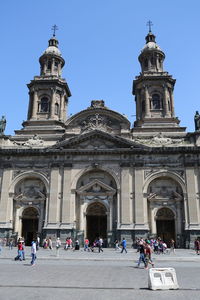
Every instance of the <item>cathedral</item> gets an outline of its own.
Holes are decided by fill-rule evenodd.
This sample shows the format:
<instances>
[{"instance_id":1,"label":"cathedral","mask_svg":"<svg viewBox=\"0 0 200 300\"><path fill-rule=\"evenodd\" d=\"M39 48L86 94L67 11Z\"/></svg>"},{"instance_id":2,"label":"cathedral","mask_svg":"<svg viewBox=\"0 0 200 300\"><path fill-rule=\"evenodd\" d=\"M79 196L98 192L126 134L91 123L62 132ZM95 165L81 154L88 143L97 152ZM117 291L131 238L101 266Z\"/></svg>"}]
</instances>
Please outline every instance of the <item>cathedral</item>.
<instances>
[{"instance_id":1,"label":"cathedral","mask_svg":"<svg viewBox=\"0 0 200 300\"><path fill-rule=\"evenodd\" d=\"M71 95L70 89L62 74L65 61L60 52L55 32L48 42L48 46L39 59L40 67L40 75L36 75L27 86L29 90L29 103L26 121L22 122L22 128L12 136L4 134L4 129L0 134L0 237L13 238L24 237L27 245L37 236L54 239L59 236L63 242L67 237L78 238L81 244L86 237L91 241L100 236L108 247L113 246L114 240L125 238L130 246L139 237L147 238L159 237L169 244L170 239L174 239L177 247L192 247L195 239L200 236L200 122L197 112L195 132L186 132L186 128L179 125L180 121L176 115L173 95L175 80L164 68L165 54L156 42L155 35L149 29L145 44L138 57L141 68L140 74L134 78L132 91L136 107L136 116L133 127L125 116L107 107L103 100L92 100L87 108L69 117L67 112L69 99Z\"/></svg>"}]
</instances>

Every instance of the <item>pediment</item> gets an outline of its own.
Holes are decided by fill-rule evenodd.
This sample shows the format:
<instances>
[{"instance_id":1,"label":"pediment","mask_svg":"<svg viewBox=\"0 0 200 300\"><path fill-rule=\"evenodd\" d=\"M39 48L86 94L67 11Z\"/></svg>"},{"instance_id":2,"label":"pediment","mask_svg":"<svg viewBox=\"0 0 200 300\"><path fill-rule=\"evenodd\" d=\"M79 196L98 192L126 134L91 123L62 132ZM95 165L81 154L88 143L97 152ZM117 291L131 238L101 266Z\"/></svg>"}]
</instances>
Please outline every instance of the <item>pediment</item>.
<instances>
[{"instance_id":1,"label":"pediment","mask_svg":"<svg viewBox=\"0 0 200 300\"><path fill-rule=\"evenodd\" d=\"M57 142L58 143L53 146L53 148L60 149L72 149L83 150L81 149L90 150L100 150L113 149L125 148L129 149L131 148L142 149L147 148L143 145L139 145L138 143L134 143L133 141L126 139L116 135L114 135L104 132L98 130L94 130L94 131L83 134L64 140Z\"/></svg>"},{"instance_id":2,"label":"pediment","mask_svg":"<svg viewBox=\"0 0 200 300\"><path fill-rule=\"evenodd\" d=\"M94 179L94 180L85 185L81 187L77 190L77 193L83 195L114 195L116 192L117 191L103 182L97 179Z\"/></svg>"},{"instance_id":3,"label":"pediment","mask_svg":"<svg viewBox=\"0 0 200 300\"><path fill-rule=\"evenodd\" d=\"M66 124L66 128L72 130L76 129L81 133L89 132L97 129L105 132L112 133L110 132L120 133L122 129L125 130L130 131L130 122L125 116L106 107L103 100L99 101L91 101L91 106L84 110L76 114L67 120Z\"/></svg>"}]
</instances>

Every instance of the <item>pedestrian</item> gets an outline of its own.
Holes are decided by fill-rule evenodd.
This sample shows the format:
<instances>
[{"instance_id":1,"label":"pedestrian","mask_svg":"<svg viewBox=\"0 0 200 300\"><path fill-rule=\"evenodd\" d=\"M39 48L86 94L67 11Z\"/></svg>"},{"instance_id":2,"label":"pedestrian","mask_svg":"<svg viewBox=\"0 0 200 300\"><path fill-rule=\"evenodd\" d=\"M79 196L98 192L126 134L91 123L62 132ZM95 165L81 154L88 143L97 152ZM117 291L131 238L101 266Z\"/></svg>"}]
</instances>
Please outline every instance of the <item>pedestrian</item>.
<instances>
[{"instance_id":1,"label":"pedestrian","mask_svg":"<svg viewBox=\"0 0 200 300\"><path fill-rule=\"evenodd\" d=\"M56 255L58 258L59 254L59 250L61 246L61 242L59 236L56 240Z\"/></svg>"},{"instance_id":2,"label":"pedestrian","mask_svg":"<svg viewBox=\"0 0 200 300\"><path fill-rule=\"evenodd\" d=\"M170 241L170 254L171 252L175 253L175 242L172 238Z\"/></svg>"},{"instance_id":3,"label":"pedestrian","mask_svg":"<svg viewBox=\"0 0 200 300\"><path fill-rule=\"evenodd\" d=\"M199 239L195 239L194 245L195 251L196 249L196 254L199 255L200 255L200 243Z\"/></svg>"},{"instance_id":4,"label":"pedestrian","mask_svg":"<svg viewBox=\"0 0 200 300\"><path fill-rule=\"evenodd\" d=\"M26 242L22 241L22 260L25 260L25 243Z\"/></svg>"},{"instance_id":5,"label":"pedestrian","mask_svg":"<svg viewBox=\"0 0 200 300\"><path fill-rule=\"evenodd\" d=\"M48 240L48 246L50 250L53 250L52 241L51 237L49 237Z\"/></svg>"},{"instance_id":6,"label":"pedestrian","mask_svg":"<svg viewBox=\"0 0 200 300\"><path fill-rule=\"evenodd\" d=\"M1 238L0 241L0 255L2 251L2 246L3 242Z\"/></svg>"},{"instance_id":7,"label":"pedestrian","mask_svg":"<svg viewBox=\"0 0 200 300\"><path fill-rule=\"evenodd\" d=\"M35 241L32 241L31 246L31 255L32 259L31 262L31 266L34 266L35 265L36 255L36 245Z\"/></svg>"},{"instance_id":8,"label":"pedestrian","mask_svg":"<svg viewBox=\"0 0 200 300\"><path fill-rule=\"evenodd\" d=\"M80 246L79 245L79 241L80 240L76 239L75 244L74 251L77 250L79 250Z\"/></svg>"},{"instance_id":9,"label":"pedestrian","mask_svg":"<svg viewBox=\"0 0 200 300\"><path fill-rule=\"evenodd\" d=\"M89 241L86 237L84 243L84 251L90 251L89 246Z\"/></svg>"},{"instance_id":10,"label":"pedestrian","mask_svg":"<svg viewBox=\"0 0 200 300\"><path fill-rule=\"evenodd\" d=\"M19 260L22 261L23 259L23 251L22 253L23 249L23 246L22 241L19 241L18 244L18 259L17 258L17 257L14 259L18 260Z\"/></svg>"},{"instance_id":11,"label":"pedestrian","mask_svg":"<svg viewBox=\"0 0 200 300\"><path fill-rule=\"evenodd\" d=\"M127 248L126 250L127 243L125 238L124 237L121 244L122 248L121 252L122 254L124 250L127 254Z\"/></svg>"},{"instance_id":12,"label":"pedestrian","mask_svg":"<svg viewBox=\"0 0 200 300\"><path fill-rule=\"evenodd\" d=\"M97 242L98 248L98 252L100 252L98 253L103 252L102 245L103 247L103 240L100 236Z\"/></svg>"},{"instance_id":13,"label":"pedestrian","mask_svg":"<svg viewBox=\"0 0 200 300\"><path fill-rule=\"evenodd\" d=\"M144 244L145 250L145 269L148 269L148 264L149 264L153 265L151 266L154 267L154 263L152 261L151 253L152 255L152 250L150 246L150 241L148 241Z\"/></svg>"},{"instance_id":14,"label":"pedestrian","mask_svg":"<svg viewBox=\"0 0 200 300\"><path fill-rule=\"evenodd\" d=\"M115 251L120 250L122 249L119 247L119 241L116 239L114 243L115 245Z\"/></svg>"},{"instance_id":15,"label":"pedestrian","mask_svg":"<svg viewBox=\"0 0 200 300\"><path fill-rule=\"evenodd\" d=\"M13 248L13 239L10 239L8 244L9 248L9 250L12 250Z\"/></svg>"},{"instance_id":16,"label":"pedestrian","mask_svg":"<svg viewBox=\"0 0 200 300\"><path fill-rule=\"evenodd\" d=\"M138 268L140 267L140 263L143 262L144 264L145 269L146 267L146 263L145 258L146 250L144 246L144 242L140 241L139 244L137 252L141 253L140 254L137 266Z\"/></svg>"},{"instance_id":17,"label":"pedestrian","mask_svg":"<svg viewBox=\"0 0 200 300\"><path fill-rule=\"evenodd\" d=\"M37 236L36 243L36 250L38 251L39 250L40 242L40 238L41 237Z\"/></svg>"}]
</instances>

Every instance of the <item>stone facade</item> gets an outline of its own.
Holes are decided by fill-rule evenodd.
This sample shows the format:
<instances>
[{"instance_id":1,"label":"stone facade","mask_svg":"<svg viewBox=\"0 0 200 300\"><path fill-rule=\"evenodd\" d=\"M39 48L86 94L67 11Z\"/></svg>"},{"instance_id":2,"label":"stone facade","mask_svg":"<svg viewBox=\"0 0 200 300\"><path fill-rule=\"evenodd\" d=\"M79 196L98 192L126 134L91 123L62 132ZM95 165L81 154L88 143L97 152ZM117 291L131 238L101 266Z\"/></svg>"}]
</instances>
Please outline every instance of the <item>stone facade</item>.
<instances>
[{"instance_id":1,"label":"stone facade","mask_svg":"<svg viewBox=\"0 0 200 300\"><path fill-rule=\"evenodd\" d=\"M200 133L199 129L192 133L186 133L185 128L179 127L179 119L175 116L173 92L175 81L163 68L164 53L157 44L151 30L146 36L146 44L139 57L141 72L133 82L133 91L136 103L136 120L132 129L128 118L106 107L103 100L93 100L88 108L70 117L67 116L68 99L71 95L67 82L60 76L65 62L58 48L58 41L54 35L49 41L49 46L40 58L41 70L40 76L36 76L28 85L29 91L29 105L27 117L22 129L16 131L14 136L0 135L0 235L6 237L15 237L24 236L27 244L39 234L42 238L50 236L54 239L58 236L64 241L67 236L78 237L82 242L86 236L91 240L101 235L108 246L113 246L114 240L126 237L129 244L138 237L150 237L159 236L167 242L173 237L178 247L191 247L196 236L200 236Z\"/></svg>"}]
</instances>

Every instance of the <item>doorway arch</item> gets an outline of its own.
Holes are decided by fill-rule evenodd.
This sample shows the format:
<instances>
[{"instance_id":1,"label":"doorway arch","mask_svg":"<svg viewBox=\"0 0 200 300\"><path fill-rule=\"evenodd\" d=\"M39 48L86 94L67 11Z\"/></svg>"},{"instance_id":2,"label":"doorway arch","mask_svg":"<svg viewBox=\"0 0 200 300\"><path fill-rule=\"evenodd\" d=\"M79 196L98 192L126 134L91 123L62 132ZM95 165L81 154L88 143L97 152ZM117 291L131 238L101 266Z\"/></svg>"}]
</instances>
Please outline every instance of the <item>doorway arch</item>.
<instances>
[{"instance_id":1,"label":"doorway arch","mask_svg":"<svg viewBox=\"0 0 200 300\"><path fill-rule=\"evenodd\" d=\"M168 247L169 247L170 241L171 239L175 240L176 233L175 232L175 217L174 212L170 209L166 207L165 207L158 209L156 216L156 220L157 236L161 238L162 240L166 242Z\"/></svg>"},{"instance_id":2,"label":"doorway arch","mask_svg":"<svg viewBox=\"0 0 200 300\"><path fill-rule=\"evenodd\" d=\"M31 245L31 242L37 237L39 218L39 214L37 209L33 207L27 207L29 208L25 208L22 214L22 236L24 237L26 245Z\"/></svg>"},{"instance_id":3,"label":"doorway arch","mask_svg":"<svg viewBox=\"0 0 200 300\"><path fill-rule=\"evenodd\" d=\"M89 239L90 243L94 242L97 238L101 237L104 240L108 239L107 238L107 212L106 208L103 204L98 202L94 202L88 206L86 213L86 226L87 238Z\"/></svg>"}]
</instances>

